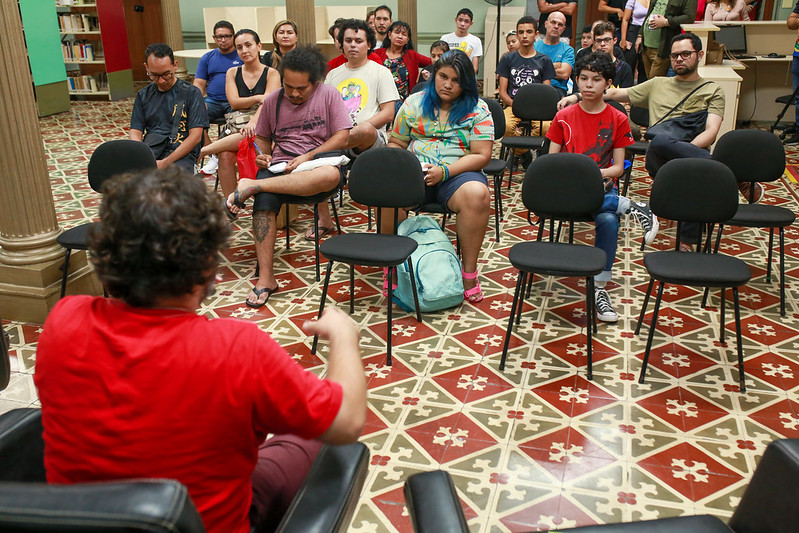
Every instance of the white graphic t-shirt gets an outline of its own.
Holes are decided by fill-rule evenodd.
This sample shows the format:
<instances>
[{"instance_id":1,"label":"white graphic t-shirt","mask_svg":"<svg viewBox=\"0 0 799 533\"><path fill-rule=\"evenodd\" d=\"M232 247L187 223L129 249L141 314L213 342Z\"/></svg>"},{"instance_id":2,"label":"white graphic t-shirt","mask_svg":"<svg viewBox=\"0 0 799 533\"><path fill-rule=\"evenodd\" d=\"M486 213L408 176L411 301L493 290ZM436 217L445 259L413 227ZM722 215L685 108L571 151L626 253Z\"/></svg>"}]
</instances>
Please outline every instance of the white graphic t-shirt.
<instances>
[{"instance_id":1,"label":"white graphic t-shirt","mask_svg":"<svg viewBox=\"0 0 799 533\"><path fill-rule=\"evenodd\" d=\"M471 34L461 37L457 36L454 32L442 36L440 39L448 43L450 49L459 49L466 53L470 59L474 59L476 57L481 57L483 53L482 43L479 38Z\"/></svg>"},{"instance_id":2,"label":"white graphic t-shirt","mask_svg":"<svg viewBox=\"0 0 799 533\"><path fill-rule=\"evenodd\" d=\"M378 112L381 104L391 101L399 100L399 95L391 73L389 69L372 61L367 61L366 64L356 69L351 69L346 63L328 72L324 83L335 87L346 105L353 126L368 120Z\"/></svg>"}]
</instances>

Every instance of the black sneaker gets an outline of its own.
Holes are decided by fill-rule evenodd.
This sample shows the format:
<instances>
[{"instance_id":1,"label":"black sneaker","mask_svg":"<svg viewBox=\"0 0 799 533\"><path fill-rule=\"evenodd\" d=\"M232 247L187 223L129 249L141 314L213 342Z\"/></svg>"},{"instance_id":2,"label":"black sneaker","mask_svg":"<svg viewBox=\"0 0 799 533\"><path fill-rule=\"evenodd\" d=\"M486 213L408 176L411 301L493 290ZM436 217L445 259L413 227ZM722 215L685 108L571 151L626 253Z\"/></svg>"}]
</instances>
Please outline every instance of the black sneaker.
<instances>
[{"instance_id":1,"label":"black sneaker","mask_svg":"<svg viewBox=\"0 0 799 533\"><path fill-rule=\"evenodd\" d=\"M595 289L595 302L597 319L603 322L610 323L614 323L618 321L618 315L613 308L609 294L606 289Z\"/></svg>"},{"instance_id":2,"label":"black sneaker","mask_svg":"<svg viewBox=\"0 0 799 533\"><path fill-rule=\"evenodd\" d=\"M787 138L782 143L786 145L791 144L799 144L799 133L794 133L794 134Z\"/></svg>"},{"instance_id":3,"label":"black sneaker","mask_svg":"<svg viewBox=\"0 0 799 533\"><path fill-rule=\"evenodd\" d=\"M643 245L651 245L655 238L659 229L659 223L657 218L651 211L647 204L639 202L630 201L630 213L635 221L644 231L644 237L642 247L643 250Z\"/></svg>"}]
</instances>

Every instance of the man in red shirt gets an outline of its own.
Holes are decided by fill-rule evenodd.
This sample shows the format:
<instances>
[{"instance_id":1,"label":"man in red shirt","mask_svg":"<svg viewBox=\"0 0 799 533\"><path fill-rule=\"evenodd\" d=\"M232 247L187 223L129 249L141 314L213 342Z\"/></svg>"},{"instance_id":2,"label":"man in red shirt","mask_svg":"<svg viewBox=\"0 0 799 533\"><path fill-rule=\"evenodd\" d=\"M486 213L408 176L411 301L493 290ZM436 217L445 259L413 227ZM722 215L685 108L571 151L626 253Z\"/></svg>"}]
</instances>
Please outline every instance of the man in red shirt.
<instances>
[{"instance_id":1,"label":"man in red shirt","mask_svg":"<svg viewBox=\"0 0 799 533\"><path fill-rule=\"evenodd\" d=\"M200 181L173 168L117 178L108 182L101 209L101 224L90 237L93 264L111 298L75 296L62 299L51 312L39 339L35 380L42 406L46 470L49 483L67 483L134 478L172 478L185 484L210 533L248 533L252 523L258 530L275 528L297 491L322 443L349 443L358 438L366 417L365 379L358 348L358 329L349 317L335 309L303 327L306 334L318 334L331 342L326 380L304 370L255 323L230 319L211 319L197 313L203 300L213 293L219 252L226 248L231 228L217 196Z\"/></svg>"},{"instance_id":2,"label":"man in red shirt","mask_svg":"<svg viewBox=\"0 0 799 533\"><path fill-rule=\"evenodd\" d=\"M555 116L546 135L551 142L549 153L567 152L584 154L592 158L597 164L605 181L605 200L599 212L594 214L595 226L595 245L606 252L607 260L605 270L595 277L595 300L598 319L604 322L617 322L618 317L606 288L607 282L611 280L612 268L616 253L620 215L632 213L634 220L645 230L644 243L651 244L656 236L659 225L657 219L651 212L646 204L634 202L618 194L618 178L624 172L624 161L625 147L634 144L626 114L606 104L603 100L604 92L612 85L616 70L610 55L603 52L592 52L580 60L576 66L579 104L561 109Z\"/></svg>"}]
</instances>

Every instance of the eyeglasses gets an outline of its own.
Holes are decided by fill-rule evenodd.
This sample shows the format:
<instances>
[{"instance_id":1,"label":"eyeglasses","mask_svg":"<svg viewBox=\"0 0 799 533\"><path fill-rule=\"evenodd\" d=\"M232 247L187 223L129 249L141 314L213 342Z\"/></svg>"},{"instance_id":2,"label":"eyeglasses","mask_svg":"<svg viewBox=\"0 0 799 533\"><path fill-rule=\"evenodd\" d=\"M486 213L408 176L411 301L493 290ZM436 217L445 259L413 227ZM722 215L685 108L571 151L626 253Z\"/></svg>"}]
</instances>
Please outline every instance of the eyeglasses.
<instances>
[{"instance_id":1,"label":"eyeglasses","mask_svg":"<svg viewBox=\"0 0 799 533\"><path fill-rule=\"evenodd\" d=\"M214 35L214 39L221 41L222 40L228 39L232 39L233 38L233 34L220 34L218 35Z\"/></svg>"},{"instance_id":2,"label":"eyeglasses","mask_svg":"<svg viewBox=\"0 0 799 533\"><path fill-rule=\"evenodd\" d=\"M671 60L675 60L679 58L681 58L685 60L689 59L696 51L694 50L688 50L676 53L671 53L670 56Z\"/></svg>"},{"instance_id":3,"label":"eyeglasses","mask_svg":"<svg viewBox=\"0 0 799 533\"><path fill-rule=\"evenodd\" d=\"M595 37L594 42L598 44L605 44L609 43L613 41L613 37L608 37L606 38L596 38Z\"/></svg>"},{"instance_id":4,"label":"eyeglasses","mask_svg":"<svg viewBox=\"0 0 799 533\"><path fill-rule=\"evenodd\" d=\"M171 80L174 76L174 72L170 71L160 74L154 74L148 71L146 73L149 79L154 82L161 78L165 81Z\"/></svg>"}]
</instances>

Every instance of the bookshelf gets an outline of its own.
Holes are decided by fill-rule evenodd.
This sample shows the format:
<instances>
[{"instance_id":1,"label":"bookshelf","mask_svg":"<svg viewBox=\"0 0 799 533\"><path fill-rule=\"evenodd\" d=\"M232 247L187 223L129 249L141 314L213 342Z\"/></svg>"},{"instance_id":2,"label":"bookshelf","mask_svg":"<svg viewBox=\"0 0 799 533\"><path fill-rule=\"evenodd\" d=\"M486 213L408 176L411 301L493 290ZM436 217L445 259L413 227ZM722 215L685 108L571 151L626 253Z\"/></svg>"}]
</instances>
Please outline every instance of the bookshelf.
<instances>
[{"instance_id":1,"label":"bookshelf","mask_svg":"<svg viewBox=\"0 0 799 533\"><path fill-rule=\"evenodd\" d=\"M57 21L61 44L62 60L67 72L67 82L70 96L74 98L88 98L99 97L114 100L133 96L134 91L122 0L101 0L95 3L84 0L56 0Z\"/></svg>"},{"instance_id":2,"label":"bookshelf","mask_svg":"<svg viewBox=\"0 0 799 533\"><path fill-rule=\"evenodd\" d=\"M52 0L24 0L19 3L21 17L36 101L38 116L42 117L69 110L70 105L65 66L61 57L61 48L56 19L56 9Z\"/></svg>"}]
</instances>

